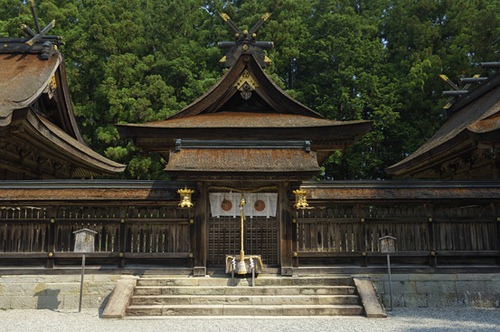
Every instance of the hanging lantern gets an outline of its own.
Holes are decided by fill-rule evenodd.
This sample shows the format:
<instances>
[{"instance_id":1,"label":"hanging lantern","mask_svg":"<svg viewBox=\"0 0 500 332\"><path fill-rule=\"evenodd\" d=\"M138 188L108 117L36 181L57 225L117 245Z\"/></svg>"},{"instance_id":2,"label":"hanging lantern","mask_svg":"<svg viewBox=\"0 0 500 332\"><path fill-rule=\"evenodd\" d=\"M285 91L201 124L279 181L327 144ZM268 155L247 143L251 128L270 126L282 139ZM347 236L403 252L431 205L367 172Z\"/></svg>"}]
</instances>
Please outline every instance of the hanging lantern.
<instances>
[{"instance_id":1,"label":"hanging lantern","mask_svg":"<svg viewBox=\"0 0 500 332\"><path fill-rule=\"evenodd\" d=\"M194 204L192 202L192 195L194 192L194 190L185 188L183 189L181 189L177 190L177 192L180 196L180 201L178 205L179 207L184 208L189 208L193 207Z\"/></svg>"},{"instance_id":2,"label":"hanging lantern","mask_svg":"<svg viewBox=\"0 0 500 332\"><path fill-rule=\"evenodd\" d=\"M303 189L298 189L292 191L295 196L295 204L293 205L295 209L304 209L308 208L309 205L307 201L307 191Z\"/></svg>"}]
</instances>

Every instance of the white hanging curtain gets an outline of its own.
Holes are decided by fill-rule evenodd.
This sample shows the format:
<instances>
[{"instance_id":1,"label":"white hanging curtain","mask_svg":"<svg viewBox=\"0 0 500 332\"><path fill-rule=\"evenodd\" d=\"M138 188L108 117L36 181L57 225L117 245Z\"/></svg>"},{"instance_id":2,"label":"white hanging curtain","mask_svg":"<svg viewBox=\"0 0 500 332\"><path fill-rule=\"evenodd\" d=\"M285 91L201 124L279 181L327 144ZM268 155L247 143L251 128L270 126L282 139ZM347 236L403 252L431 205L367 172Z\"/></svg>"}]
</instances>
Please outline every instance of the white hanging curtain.
<instances>
[{"instance_id":1,"label":"white hanging curtain","mask_svg":"<svg viewBox=\"0 0 500 332\"><path fill-rule=\"evenodd\" d=\"M246 202L244 209L245 216L252 218L255 216L276 217L277 205L277 193L243 193L243 197ZM242 195L241 193L210 193L209 196L212 217L229 216L234 218L241 215L240 202Z\"/></svg>"}]
</instances>

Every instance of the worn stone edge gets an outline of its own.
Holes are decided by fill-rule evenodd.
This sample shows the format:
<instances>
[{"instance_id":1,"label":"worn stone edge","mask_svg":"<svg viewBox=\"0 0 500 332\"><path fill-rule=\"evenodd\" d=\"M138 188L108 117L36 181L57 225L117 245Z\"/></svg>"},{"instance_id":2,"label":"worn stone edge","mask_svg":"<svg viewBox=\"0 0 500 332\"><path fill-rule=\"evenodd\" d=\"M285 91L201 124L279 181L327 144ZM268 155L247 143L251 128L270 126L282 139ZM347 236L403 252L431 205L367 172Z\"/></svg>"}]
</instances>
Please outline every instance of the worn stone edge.
<instances>
[{"instance_id":1,"label":"worn stone edge","mask_svg":"<svg viewBox=\"0 0 500 332\"><path fill-rule=\"evenodd\" d=\"M104 309L101 318L123 318L126 314L126 310L133 293L135 287L139 278L140 277L134 276L122 276L118 281Z\"/></svg>"},{"instance_id":2,"label":"worn stone edge","mask_svg":"<svg viewBox=\"0 0 500 332\"><path fill-rule=\"evenodd\" d=\"M365 312L367 318L387 318L387 313L383 307L380 303L375 290L372 283L370 279L366 278L358 278L354 277L353 280L357 289L360 298L364 308Z\"/></svg>"}]
</instances>

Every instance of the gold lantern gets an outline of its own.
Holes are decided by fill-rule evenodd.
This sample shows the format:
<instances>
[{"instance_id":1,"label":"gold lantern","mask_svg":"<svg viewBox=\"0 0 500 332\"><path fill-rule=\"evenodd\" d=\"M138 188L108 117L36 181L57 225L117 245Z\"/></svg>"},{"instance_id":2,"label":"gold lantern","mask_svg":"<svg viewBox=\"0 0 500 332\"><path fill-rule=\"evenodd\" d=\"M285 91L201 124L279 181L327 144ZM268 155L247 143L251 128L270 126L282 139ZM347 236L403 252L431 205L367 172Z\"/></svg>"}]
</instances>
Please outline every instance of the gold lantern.
<instances>
[{"instance_id":1,"label":"gold lantern","mask_svg":"<svg viewBox=\"0 0 500 332\"><path fill-rule=\"evenodd\" d=\"M304 209L308 208L309 205L307 201L307 191L303 189L298 189L292 191L295 196L295 204L293 205L295 209Z\"/></svg>"},{"instance_id":2,"label":"gold lantern","mask_svg":"<svg viewBox=\"0 0 500 332\"><path fill-rule=\"evenodd\" d=\"M180 196L180 201L178 205L179 207L184 208L189 208L193 207L194 204L192 202L192 195L194 192L194 190L185 188L183 189L181 189L177 190L177 192Z\"/></svg>"}]
</instances>

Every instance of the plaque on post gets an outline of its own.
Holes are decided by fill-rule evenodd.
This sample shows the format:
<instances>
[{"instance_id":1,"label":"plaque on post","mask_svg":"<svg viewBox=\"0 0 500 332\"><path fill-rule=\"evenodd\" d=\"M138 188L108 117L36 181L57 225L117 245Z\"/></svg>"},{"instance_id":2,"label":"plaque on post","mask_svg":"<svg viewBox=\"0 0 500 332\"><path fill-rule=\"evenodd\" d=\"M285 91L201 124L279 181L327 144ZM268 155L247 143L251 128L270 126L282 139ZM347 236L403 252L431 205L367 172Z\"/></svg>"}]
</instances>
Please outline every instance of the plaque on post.
<instances>
[{"instance_id":1,"label":"plaque on post","mask_svg":"<svg viewBox=\"0 0 500 332\"><path fill-rule=\"evenodd\" d=\"M94 252L95 236L98 232L85 228L72 232L75 234L75 241L74 252L78 253L82 253L81 281L80 288L79 308L79 312L81 312L83 293L83 288L85 265L85 254Z\"/></svg>"},{"instance_id":2,"label":"plaque on post","mask_svg":"<svg viewBox=\"0 0 500 332\"><path fill-rule=\"evenodd\" d=\"M379 237L380 249L381 253L385 253L387 256L388 275L389 281L389 287L390 307L391 312L393 309L392 285L391 270L390 257L390 253L396 252L395 247L395 242L396 238L391 236L385 236L380 238Z\"/></svg>"},{"instance_id":3,"label":"plaque on post","mask_svg":"<svg viewBox=\"0 0 500 332\"><path fill-rule=\"evenodd\" d=\"M396 238L391 236L385 236L379 239L380 243L380 251L383 253L390 253L395 252L395 242Z\"/></svg>"},{"instance_id":4,"label":"plaque on post","mask_svg":"<svg viewBox=\"0 0 500 332\"><path fill-rule=\"evenodd\" d=\"M90 253L94 252L95 235L98 233L94 231L86 228L84 228L73 232L75 235L75 241L74 252L83 253Z\"/></svg>"}]
</instances>

